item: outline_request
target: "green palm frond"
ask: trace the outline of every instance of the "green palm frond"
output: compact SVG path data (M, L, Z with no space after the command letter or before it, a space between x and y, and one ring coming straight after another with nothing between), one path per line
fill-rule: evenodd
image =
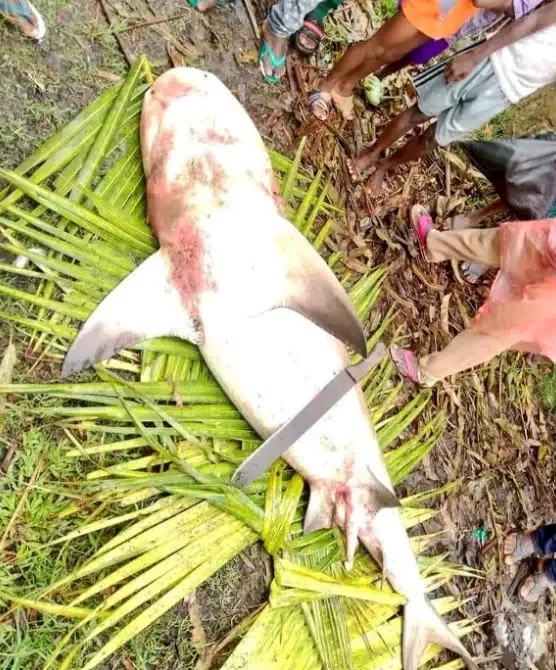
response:
M79 504L69 503L62 517L76 520L72 531L57 538L55 530L48 545L62 545L117 530L81 565L37 598L28 599L2 592L1 598L14 604L78 620L61 642L47 667L96 667L259 538L274 559L275 572L268 602L229 659L225 670L280 668L390 669L399 667L401 637L400 596L391 590L368 555L359 550L352 573L343 570L344 542L338 530L301 534L306 502L303 480L281 462L243 492L228 485L235 469L261 441L224 394L193 345L169 337L144 342L96 368L96 379L75 383L12 384L0 386L0 394L37 396L33 408L25 410L62 429L73 446L64 455L88 466L88 475L79 485L96 515L92 522L79 518ZM18 330L33 358L61 361L79 327L103 297L157 246L145 219L145 194L137 131L142 97L151 82L148 62L139 58L124 82L108 90L13 172L0 171L8 186L0 195L0 249L28 259L31 269L3 263L0 293L4 298L0 316ZM367 321L387 272L387 267L370 268L358 277L344 265L340 252L329 253L329 235L341 210L328 196L329 182L320 170L314 178L300 169L303 143L293 161L273 151L269 152L290 220L326 257L348 291L361 320ZM430 451L442 433L445 417L441 412L414 433L410 428L431 398L425 391L400 408L401 384L392 384L392 362L384 359L363 381L363 390L394 484L403 481ZM470 573L445 561L420 558L431 592L454 575ZM402 512L407 529L435 515L422 496L405 501ZM368 336L370 347L382 337L394 317L392 310ZM457 609L457 598L436 598L435 603L441 613ZM425 536L412 538L417 554L424 552L433 538ZM70 583L74 597L68 603L54 601ZM463 634L473 629L473 623L460 620L455 627ZM436 659L441 651L431 645L424 660ZM22 276L29 280L25 290L15 281ZM441 667L450 670L462 667L458 661Z

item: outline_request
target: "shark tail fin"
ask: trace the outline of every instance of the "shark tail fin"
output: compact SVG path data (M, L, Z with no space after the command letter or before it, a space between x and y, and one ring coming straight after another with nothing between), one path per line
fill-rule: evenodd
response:
M419 599L415 598L408 601L404 608L403 641L403 670L417 670L422 656L429 643L434 643L452 651L461 657L469 670L478 670L478 667L465 647L457 636L440 617L426 598Z

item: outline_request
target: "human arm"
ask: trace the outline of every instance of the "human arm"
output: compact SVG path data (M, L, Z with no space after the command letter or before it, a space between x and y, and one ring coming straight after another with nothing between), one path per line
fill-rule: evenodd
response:
M476 65L493 53L506 46L524 38L536 32L548 27L556 22L556 2L551 2L505 26L495 35L490 39L480 44L472 50L454 57L448 64L445 71L446 81L450 83L458 81L466 77Z

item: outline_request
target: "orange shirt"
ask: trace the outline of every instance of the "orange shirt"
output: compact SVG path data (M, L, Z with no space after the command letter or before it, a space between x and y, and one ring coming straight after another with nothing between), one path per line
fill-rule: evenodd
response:
M471 0L403 0L401 9L405 17L415 28L428 37L437 40L450 37L455 33L475 14L480 10L473 5Z

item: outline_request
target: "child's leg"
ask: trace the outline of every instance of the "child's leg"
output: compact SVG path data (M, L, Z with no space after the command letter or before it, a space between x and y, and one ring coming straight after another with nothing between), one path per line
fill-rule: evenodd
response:
M531 534L536 553L540 556L545 556L549 554L556 553L556 524L545 525L540 527Z
M500 267L500 229L478 229L442 232L434 229L429 232L426 238L426 250L431 262L442 262L448 260L458 260L482 263L491 267Z
M437 146L435 135L436 124L432 124L422 135L413 138L396 152L387 158L380 161L376 166L376 170L369 181L367 186L369 193L372 197L379 197L382 187L382 183L389 170L399 165L415 161L431 153Z
M511 338L483 334L469 328L458 335L442 350L419 359L419 381L423 384L429 386L445 378L484 363L488 362L498 355L511 348L515 343L515 337Z
M508 212L509 208L503 200L499 198L489 204L474 212L458 215L447 219L444 225L445 229L454 231L475 228L489 218L496 215Z
M391 349L392 358L401 375L423 386L431 387L441 380L491 360L496 356L512 347L515 343L515 338L500 337L482 334L469 327L453 339L446 348L440 351L418 359L413 351L393 345Z
M338 94L344 96L350 95L362 79L386 66L402 61L403 66L410 63L405 58L411 51L427 42L427 36L417 30L400 11L383 25L371 39L361 45L354 45L364 47L356 55L357 61L350 59L352 66L345 74L338 72L336 76L333 69L323 86L323 90L331 90L335 88ZM349 57L348 51L345 57Z
M395 16L390 19L368 41L351 46L340 60L334 67L321 86L319 90L329 93L334 89L342 96L349 96L357 83L367 75L378 70L383 66L398 60L414 48L426 41L427 37L418 31L410 24L402 13L398 12Z
M378 159L381 152L387 149L396 141L414 127L424 122L429 118L420 111L417 105L413 105L393 119L384 129L371 148L362 153L353 163L352 177L356 178L358 173L362 173L374 164Z

